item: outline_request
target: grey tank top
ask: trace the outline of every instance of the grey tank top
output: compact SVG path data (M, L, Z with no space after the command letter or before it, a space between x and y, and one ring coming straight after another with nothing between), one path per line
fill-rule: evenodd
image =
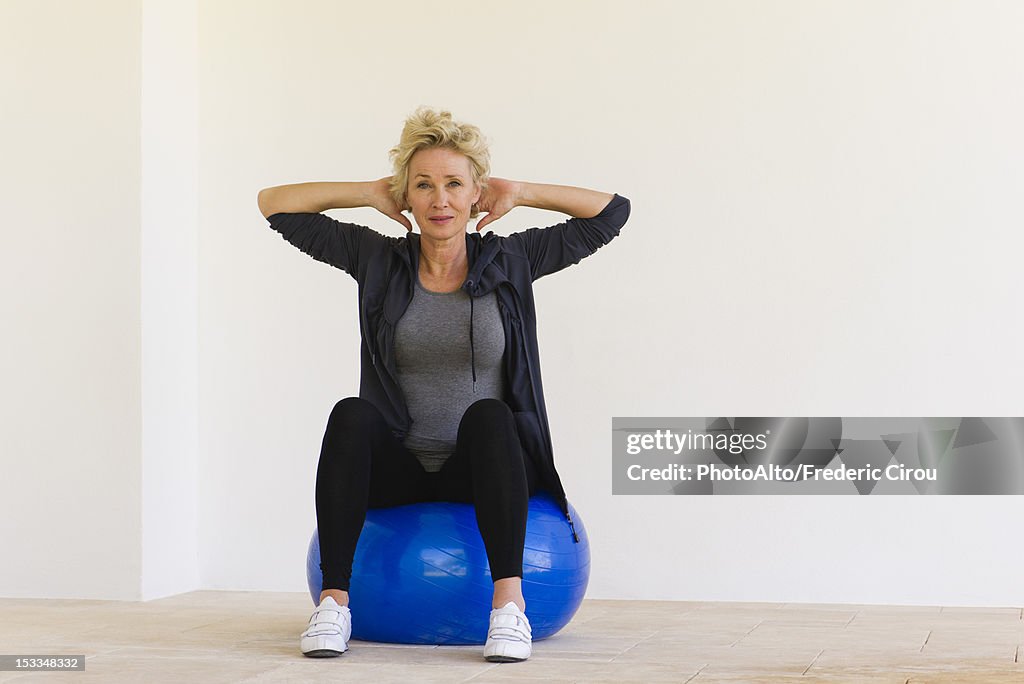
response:
M503 398L505 336L494 291L472 301L473 344L471 351L470 330L471 303L469 295L460 289L450 293L439 293L426 290L417 279L413 298L396 327L395 349L399 384L405 396L412 423L404 443L428 472L437 472L454 451L459 424L466 409L475 401L486 398ZM475 389L473 378L474 366L476 375Z

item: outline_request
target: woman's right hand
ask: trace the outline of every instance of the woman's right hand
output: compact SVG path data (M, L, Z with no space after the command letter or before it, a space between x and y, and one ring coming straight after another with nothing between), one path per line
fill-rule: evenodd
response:
M400 207L391 194L390 189L391 177L386 177L371 183L370 195L368 205L403 225L410 233L413 228L411 222L402 212L406 207Z

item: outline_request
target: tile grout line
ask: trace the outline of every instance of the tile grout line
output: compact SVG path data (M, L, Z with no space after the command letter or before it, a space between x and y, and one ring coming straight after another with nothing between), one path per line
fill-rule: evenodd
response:
M824 651L822 648L815 656L809 664L801 674L801 676L806 675L816 661Z
M228 618L226 619L218 619L211 622L199 625L182 630L181 629L181 633L184 634L188 632L193 630L205 628L214 625L231 620L232 618Z
M608 662L613 662L620 656L624 655L637 646L646 641L650 639L654 636L658 634L661 630L659 630L652 633L641 639L624 650L612 657Z
M460 680L463 682L470 682L482 675L489 672L496 667L498 667L498 663L492 663L489 667L485 667L482 671L478 672L470 677L466 679Z
M733 642L729 644L730 648L734 647L740 641L751 633L759 626L765 621L760 619L754 626L740 637Z
M699 676L703 670L710 665L706 663L699 668L693 675L683 682L683 684L687 684L695 678Z

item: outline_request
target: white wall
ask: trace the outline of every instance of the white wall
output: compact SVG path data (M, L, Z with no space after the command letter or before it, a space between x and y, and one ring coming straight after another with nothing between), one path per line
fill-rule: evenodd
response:
M140 74L139 2L82 3L24 0L0 3L0 157L0 180L4 211L0 257L0 459L0 596L138 598L140 570L140 242L139 223L140 131L138 101Z
M0 357L3 476L0 480L0 540L7 561L0 568L0 596L146 599L198 588L198 372L197 219L198 207L198 26L196 5L173 0L92 3L8 2L0 6L3 106L5 237L0 263L4 332Z
M376 178L389 173L385 151L396 141L403 117L420 103L444 106L489 134L496 175L591 186L628 195L635 211L621 238L582 265L537 284L543 366L560 472L591 533L595 557L591 597L1020 605L1024 550L1006 535L1022 508L1019 497L919 497L611 497L609 434L614 415L1020 415L1024 330L1017 309L1024 146L1021 83L1023 7L1006 3L775 2L577 2L459 5L448 13L420 3L309 3L203 4L201 15L203 154L201 228L203 436L201 555L204 582L215 588L302 590L304 548L314 524L313 487L320 440L333 402L357 391L356 287L346 274L307 258L267 228L254 203L258 188L287 182ZM554 215L520 209L494 225L500 233L557 220ZM402 228L366 210L331 213L399 235Z
M189 591L200 586L198 551L198 258L198 10L196 0L147 0L143 3L141 111L142 131L142 372L142 556L141 597L147 599Z
M457 6L449 14L411 1L366 7L332 2L205 2L194 8L138 1L90 3L7 2L0 11L6 221L0 258L3 406L0 548L20 550L0 571L0 595L145 598L195 587L302 591L319 443L331 405L358 388L355 284L343 273L307 258L269 230L256 208L256 191L276 183L380 177L405 115L421 102L449 108L490 136L496 175L616 190L633 200L633 217L620 238L578 267L537 283L543 367L560 473L590 532L595 556L591 597L1021 605L1024 552L1008 535L1020 513L1019 497L612 497L609 448L612 415L1021 415L1023 325L1017 311L1024 142L1021 131L1024 6L993 2L572 2ZM499 233L560 220L552 214L519 209L493 226ZM331 212L396 235L402 230L369 210ZM189 51L198 26L198 143ZM189 262L197 213L199 262ZM198 344L188 322L198 297Z

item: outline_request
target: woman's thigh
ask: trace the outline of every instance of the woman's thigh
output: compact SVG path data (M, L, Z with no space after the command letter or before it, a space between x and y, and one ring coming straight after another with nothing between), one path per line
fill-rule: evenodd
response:
M329 440L333 458L339 459L343 468L331 474L358 487L360 481L368 484L368 508L388 507L428 500L430 496L430 487L423 467L412 453L394 436L380 412L372 403L357 397L351 397L337 403L331 415L328 428L329 439L325 439L325 449ZM363 469L369 464L369 474Z

